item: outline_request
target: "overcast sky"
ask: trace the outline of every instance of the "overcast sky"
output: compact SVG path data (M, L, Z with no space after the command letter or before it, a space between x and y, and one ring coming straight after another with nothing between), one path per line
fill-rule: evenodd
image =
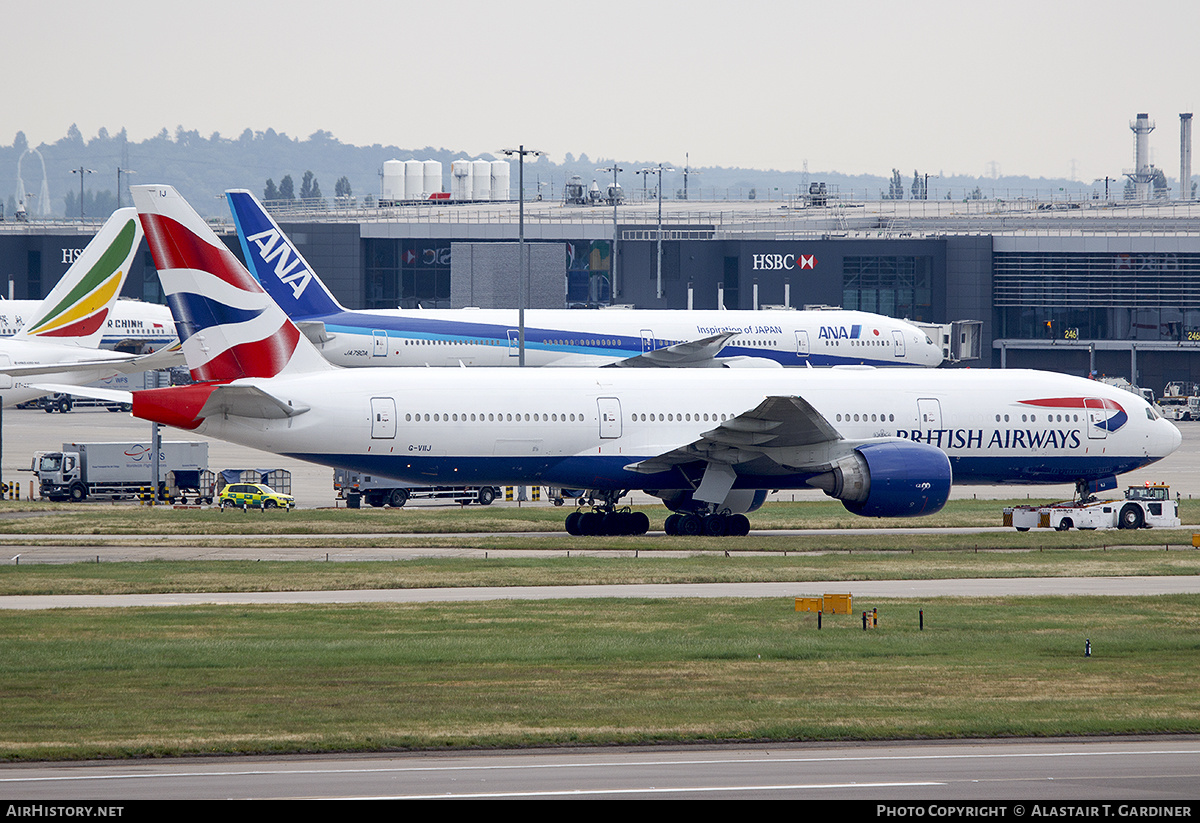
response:
M1200 58L1200 4L1185 0L1004 0L993 4L953 0L807 0L542 2L301 0L284 3L220 0L183 4L146 0L47 0L9 4L5 11L4 81L0 89L0 143L7 145L21 129L33 145L60 139L74 122L88 139L102 127L140 140L176 126L229 137L269 127L301 139L322 128L345 143L447 148L475 155L522 143L560 160L566 154L683 164L686 151L693 166L731 166L876 174L917 168L949 174L1072 177L1085 182L1133 168L1132 119L1144 110L1158 126L1150 138L1151 160L1173 178L1179 174L1179 112L1196 111Z

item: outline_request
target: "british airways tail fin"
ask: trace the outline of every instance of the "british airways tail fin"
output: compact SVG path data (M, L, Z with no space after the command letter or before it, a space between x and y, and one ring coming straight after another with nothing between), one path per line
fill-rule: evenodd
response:
M134 207L116 210L34 312L31 319L14 337L21 339L37 339L89 348L98 347L108 319L118 298L142 238L142 231Z
M311 345L190 205L170 185L131 186L131 192L177 328L186 361L194 379L201 381L226 381L246 377L262 377L328 370L333 368Z
M296 247L252 193L246 190L228 190L226 194L248 269L270 295L294 321L325 317L345 310L320 280Z

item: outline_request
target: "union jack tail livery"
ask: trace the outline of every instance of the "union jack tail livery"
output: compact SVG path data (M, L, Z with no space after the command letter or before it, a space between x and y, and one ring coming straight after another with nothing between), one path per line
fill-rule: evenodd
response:
M172 186L131 186L131 192L181 340L185 358L194 380L206 382L330 370L330 366L204 221Z
M43 301L38 305L32 320L16 333L15 339L37 339L89 348L98 348L108 318L118 298L143 234L134 207L116 210Z

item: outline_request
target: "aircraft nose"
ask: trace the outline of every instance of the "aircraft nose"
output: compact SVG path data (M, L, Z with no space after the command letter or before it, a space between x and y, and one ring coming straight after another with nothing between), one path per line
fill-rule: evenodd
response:
M1166 424L1169 430L1166 436L1166 449L1164 454L1168 454L1172 453L1180 447L1182 443L1182 434L1176 425L1170 421L1162 420Z

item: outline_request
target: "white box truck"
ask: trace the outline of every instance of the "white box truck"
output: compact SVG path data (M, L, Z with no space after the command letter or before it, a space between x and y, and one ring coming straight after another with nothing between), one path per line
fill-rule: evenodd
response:
M61 451L39 451L34 454L31 470L38 479L41 496L52 500L84 501L90 497L124 498L151 492L153 485L153 455L149 442L109 442L105 443L64 443ZM198 499L205 496L204 485L208 486L207 496L212 497L212 473L208 471L208 443L200 441L162 441L159 456L160 495L174 497L184 490L193 491Z

